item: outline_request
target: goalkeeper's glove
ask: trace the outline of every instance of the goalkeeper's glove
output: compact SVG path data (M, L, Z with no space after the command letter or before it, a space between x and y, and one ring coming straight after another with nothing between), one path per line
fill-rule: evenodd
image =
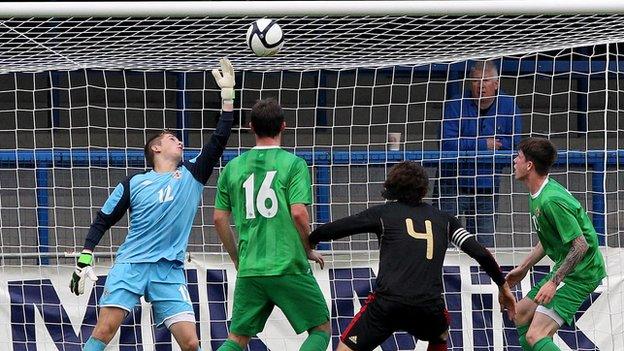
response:
M87 250L83 250L80 255L78 259L77 266L72 276L70 284L70 289L76 296L80 295L84 293L85 282L86 278L87 278L94 282L97 281L98 278L94 271L92 266L93 262L93 255L91 251Z
M229 101L233 102L235 96L234 91L235 82L234 69L230 61L226 58L222 58L220 60L221 72L217 69L212 69L212 74L216 82L221 89L221 97L223 101Z

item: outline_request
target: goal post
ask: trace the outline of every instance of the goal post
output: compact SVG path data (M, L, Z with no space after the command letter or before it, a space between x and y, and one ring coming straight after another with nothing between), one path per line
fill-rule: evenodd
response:
M458 217L467 226L487 216L494 225L488 245L505 270L517 265L537 242L529 218L527 189L512 177L514 150L448 149L443 128L452 104L470 98L471 66L485 59L495 65L500 86L495 96L512 99L520 112L505 116L521 121L513 135L549 137L559 149L552 177L566 186L587 210L596 228L609 275L577 314L575 326L563 328L554 340L563 349L624 349L623 303L624 151L621 83L624 79L624 6L616 1L557 1L193 2L0 3L0 348L9 350L38 349L80 349L96 323L96 302L104 291L103 282L129 227L126 216L106 234L96 249L96 269L101 281L83 296L75 298L66 286L92 219L119 181L131 174L145 170L142 147L151 134L166 128L176 132L185 145L184 158L194 157L214 130L220 110L219 90L209 72L226 55L236 69L235 125L220 166L255 145L248 125L251 108L259 98L277 97L284 109L287 127L282 146L307 160L312 176L314 201L310 208L313 227L382 203L381 190L390 166L404 160L419 161L431 176L427 201L477 208ZM211 222L218 168L208 182L189 238L187 276L203 349L217 348L227 334L236 273L222 247ZM495 286L470 258L454 249L448 251L444 274L445 297L451 318L449 350L518 350L516 328L498 312ZM377 236L364 233L323 245L328 269L313 269L332 313L333 344L373 288L378 261ZM153 328L148 303L136 307L111 345L116 350L177 348L167 332ZM246 47L245 33L250 23L263 16L275 18L284 32L285 46L275 57L257 57ZM284 316L276 311L250 349L296 350L303 338L292 333ZM485 170L485 175L498 183L489 194L460 195L458 177L442 172L468 166ZM381 350L426 350L426 343L399 332L383 343ZM552 263L546 258L518 288L518 296L526 295L533 279L539 279Z

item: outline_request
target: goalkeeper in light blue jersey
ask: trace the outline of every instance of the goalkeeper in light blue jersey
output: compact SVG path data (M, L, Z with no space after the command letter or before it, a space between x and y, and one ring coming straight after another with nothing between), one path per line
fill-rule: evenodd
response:
M183 351L196 351L200 349L195 327L195 317L186 286L183 263L191 228L202 194L204 186L221 156L228 140L233 121L234 71L230 62L224 58L221 62L221 72L216 69L212 71L217 83L221 88L222 114L215 131L198 156L188 161L182 161L183 150L182 144L172 132L164 131L148 140L144 149L147 164L154 169L128 177L116 187L92 223L70 284L71 291L77 295L83 294L86 279L97 280L92 268L93 251L105 232L118 221L129 210L129 230L125 241L118 251L116 260L107 277L104 292L99 303L101 307L95 329L83 349L89 351L102 351L113 337L128 313L138 304L141 295L152 304L155 323L159 326L164 325L170 330Z

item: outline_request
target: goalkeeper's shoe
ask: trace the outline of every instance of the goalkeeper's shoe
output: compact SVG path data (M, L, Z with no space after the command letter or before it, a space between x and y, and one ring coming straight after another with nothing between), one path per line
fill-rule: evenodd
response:
M93 270L93 255L91 251L87 250L83 250L79 256L76 268L72 276L70 284L70 289L76 296L80 295L84 293L85 281L87 278L94 282L97 281L98 277Z

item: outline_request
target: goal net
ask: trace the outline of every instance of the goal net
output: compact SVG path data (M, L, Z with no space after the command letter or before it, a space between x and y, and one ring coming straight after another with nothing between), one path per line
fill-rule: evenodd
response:
M105 277L129 228L126 216L105 234L96 251L97 285L78 298L69 293L68 283L90 223L116 185L127 176L146 169L142 149L148 137L165 128L175 131L184 143L186 159L194 156L213 132L220 113L220 95L209 71L226 55L236 69L235 126L220 166L255 144L248 125L251 107L260 98L276 97L284 108L287 127L282 146L307 160L312 175L314 203L310 208L313 227L382 203L381 190L389 167L403 160L420 161L430 174L430 190L426 199L456 214L492 251L506 271L518 264L538 241L529 219L527 188L513 177L514 144L524 136L550 137L560 151L552 177L568 188L587 210L598 233L609 276L581 307L572 326L562 327L554 341L564 350L624 350L623 271L624 188L622 94L620 83L624 84L624 19L621 8L589 14L576 1L577 11L543 13L537 5L499 15L504 2L492 1L478 14L479 1L424 3L419 12L399 1L362 15L342 15L332 5L324 12L296 13L265 3L225 14L190 12L186 15L132 14L126 16L73 13L23 16L7 9L0 23L0 348L7 350L80 350L97 321L97 301L104 292ZM212 220L216 180L220 169L216 169L209 181L189 239L187 277L203 350L216 349L227 337L236 274L217 237ZM472 259L451 248L444 266L445 299L451 320L449 350L520 350L514 325L499 313L495 286ZM333 345L373 288L378 261L377 236L364 234L321 245L329 267L314 270L331 312ZM113 350L179 350L166 329L154 327L148 302L143 302L128 317L109 347ZM270 14L285 32L285 46L276 57L258 58L245 46L245 33L251 21ZM490 122L477 122L473 137L453 135L453 114L473 106L478 112L487 102L472 95L474 81L485 91L485 81L497 81ZM251 341L250 350L297 350L304 337L295 335L284 316L276 309L263 332ZM380 350L425 350L427 343L397 332L380 346ZM516 289L519 299L549 270L552 263L545 258ZM495 76L475 75L474 67L484 60L495 69ZM487 137L500 139L500 147L487 149ZM408 6L402 15L396 15L397 7ZM464 146L472 137L481 141ZM439 10L427 13L425 5Z

